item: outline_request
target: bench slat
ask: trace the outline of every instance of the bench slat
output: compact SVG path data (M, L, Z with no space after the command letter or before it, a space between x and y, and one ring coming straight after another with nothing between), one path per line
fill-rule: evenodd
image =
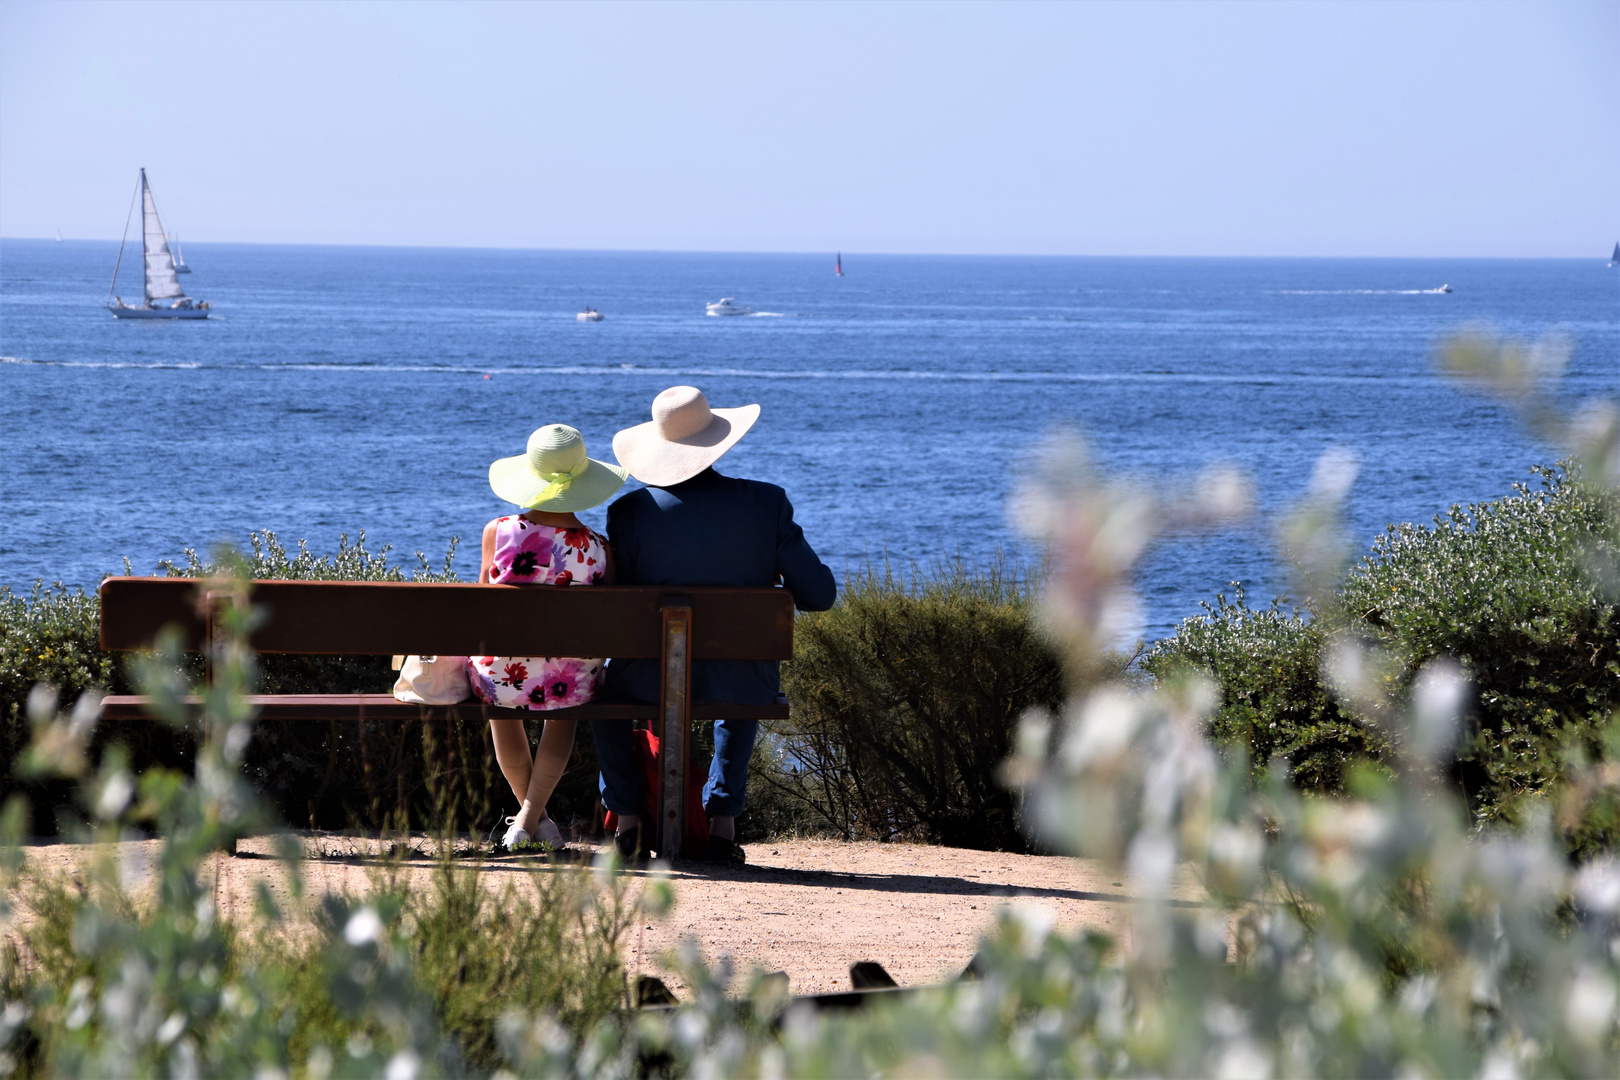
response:
M478 717L509 717L525 719L568 718L582 721L655 719L659 713L657 705L615 701L593 702L569 708L545 711L488 707L474 701L452 706L425 706L400 702L388 694L306 694L302 695L254 695L249 699L258 710L258 720L267 722L300 720L369 719L392 721L413 721L451 709ZM757 705L717 703L692 705L691 716L694 721L721 719L787 719L789 709L785 704ZM151 716L149 697L117 694L103 699L101 713L102 720L134 720ZM194 707L200 704L198 697L189 697L185 701Z
M428 583L256 581L252 596L268 617L252 638L253 649L265 653L356 655L422 654L652 658L661 655L661 602L669 595L690 595L693 608L693 659L786 660L792 657L793 602L785 589L698 587L595 586L587 588ZM178 578L111 577L101 585L101 645L110 651L148 648L164 625L177 625L190 652L200 649L205 630L196 605L197 580Z

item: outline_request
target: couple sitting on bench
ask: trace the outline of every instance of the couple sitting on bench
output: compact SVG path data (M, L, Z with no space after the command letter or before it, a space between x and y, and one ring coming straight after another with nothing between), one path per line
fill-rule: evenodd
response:
M652 403L652 421L616 433L612 448L622 467L590 459L579 431L556 423L531 434L526 454L495 461L488 472L493 492L524 511L489 522L483 535L479 582L534 585L769 586L785 583L800 611L826 610L835 600L835 578L806 542L784 491L775 485L721 476L712 465L747 433L759 416L759 405L713 410L699 389L680 385L661 392ZM659 692L658 660L473 656L467 671L475 696L489 705L546 710L585 704L601 690L614 697L657 703ZM549 718L532 761L522 719L495 718L490 721L497 760L522 808L509 820L503 843L508 850L531 840L560 843L560 833L545 809L573 748L575 721ZM715 720L713 760L701 796L709 822L709 859L741 863L744 854L735 842L735 819L744 809L747 771L759 720ZM630 858L648 849L642 821L644 776L635 759L631 720L592 722L599 763L601 799L617 819L615 845ZM692 662L693 699L769 706L779 699L779 679L776 661L700 660ZM584 526L574 514L611 499L629 476L648 485L619 498L608 509L606 538Z

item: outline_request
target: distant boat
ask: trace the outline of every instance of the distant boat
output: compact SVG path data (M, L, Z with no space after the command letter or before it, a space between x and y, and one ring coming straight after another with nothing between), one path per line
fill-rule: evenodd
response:
M1611 255L1611 259L1608 265L1612 267L1620 263L1620 242L1617 242Z
M173 252L175 268L175 273L180 274L188 274L192 272L191 268L187 266L184 260L177 234L174 235L173 242Z
M1443 284L1432 291L1439 293L1450 293L1453 291L1449 284Z
M835 275L840 277L844 276L841 266L841 253L838 253L835 259Z
M719 302L706 304L706 313L710 316L735 316L752 314L753 310L750 306L744 305L740 306L735 304L732 298L722 298Z
M598 322L603 321L604 317L600 312L595 309L587 306L583 311L579 312L576 316L577 320L583 322Z
M63 242L63 238L60 230L58 229L56 232L55 242L59 243Z
M129 225L128 219L115 268L106 308L118 319L207 319L211 306L206 302L196 302L187 297L176 276L176 266L160 221L152 192L142 167L139 174L137 196L141 202L143 214L143 282L144 302L139 306L126 304L122 298L114 295Z

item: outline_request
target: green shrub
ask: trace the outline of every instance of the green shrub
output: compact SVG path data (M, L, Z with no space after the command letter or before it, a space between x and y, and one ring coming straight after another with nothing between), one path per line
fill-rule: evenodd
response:
M1064 696L1063 667L1037 629L1030 581L1000 563L978 573L958 563L902 581L888 569L849 577L834 609L798 618L794 660L784 666L784 684L793 717L779 729L784 757L799 767L790 780L778 775L775 787L808 808L818 826L848 838L915 839L961 847L1024 850L1015 799L997 777L1019 717L1031 706L1054 707Z
M1205 604L1206 614L1183 621L1174 637L1151 648L1141 663L1148 672L1163 679L1186 665L1210 673L1219 685L1223 701L1211 724L1211 734L1219 746L1241 749L1258 770L1277 757L1287 758L1295 783L1308 790L1341 791L1346 768L1358 760L1382 760L1388 748L1385 734L1343 714L1320 678L1324 641L1321 623L1282 609L1279 602L1258 611L1248 606L1241 585L1234 582L1235 600L1219 594L1213 607Z
M1149 651L1143 666L1160 677L1186 665L1211 673L1220 685L1221 701L1211 732L1225 745L1242 745L1260 767L1274 754L1289 758L1298 782L1311 789L1339 791L1347 764L1358 759L1387 763L1395 747L1387 733L1358 719L1331 697L1323 679L1324 662L1332 641L1359 640L1378 646L1388 659L1393 690L1406 686L1425 663L1444 655L1460 661L1478 696L1452 770L1479 821L1511 815L1521 799L1546 791L1561 775L1569 753L1602 756L1601 731L1620 701L1620 623L1612 596L1588 569L1612 564L1616 551L1613 528L1620 497L1583 483L1568 467L1533 469L1540 486L1517 485L1512 496L1451 510L1431 525L1391 525L1365 558L1347 573L1327 609L1309 618L1284 613L1277 604L1260 612L1222 599Z
M1466 508L1454 507L1431 527L1395 525L1376 541L1371 555L1348 575L1341 596L1349 626L1385 648L1401 662L1405 679L1432 657L1448 654L1461 662L1479 695L1475 721L1460 750L1457 774L1478 816L1490 819L1510 809L1520 796L1543 791L1560 773L1560 758L1572 743L1597 753L1603 727L1620 701L1620 626L1613 601L1585 569L1612 560L1615 549L1612 528L1620 497L1593 489L1566 470L1535 469L1540 487L1516 486L1515 495Z

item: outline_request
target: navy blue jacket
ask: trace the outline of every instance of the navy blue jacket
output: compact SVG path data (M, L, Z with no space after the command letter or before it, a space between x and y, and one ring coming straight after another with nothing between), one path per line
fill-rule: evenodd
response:
M711 469L668 488L646 487L620 497L608 509L607 526L619 584L667 586L775 586L781 582L792 592L797 609L816 612L832 607L836 594L835 577L807 543L783 488L766 483L725 477ZM693 662L693 698L698 701L768 704L776 702L780 687L778 665L773 661L715 661ZM656 703L659 695L659 663L656 659L609 660L606 687L609 695Z

